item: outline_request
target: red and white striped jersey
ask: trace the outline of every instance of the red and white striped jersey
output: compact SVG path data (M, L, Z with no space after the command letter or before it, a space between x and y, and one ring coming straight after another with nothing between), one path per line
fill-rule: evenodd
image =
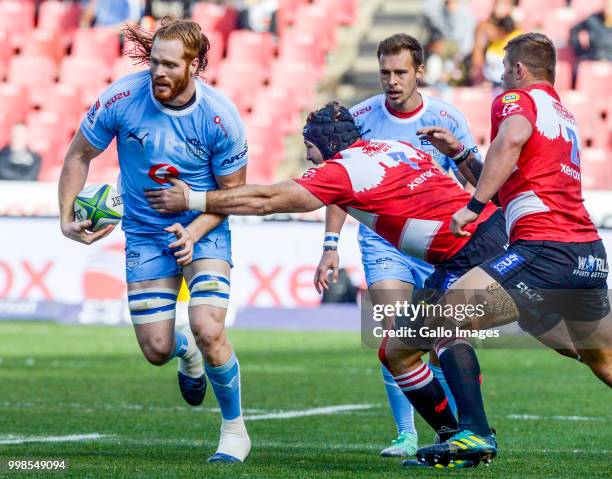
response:
M335 204L408 255L424 260L435 265L449 259L469 241L469 237L456 238L449 229L452 215L468 203L470 196L451 178L434 164L430 156L407 143L388 140L358 141L318 168L311 168L299 179L294 180L327 205ZM497 209L490 203L477 220L466 228L471 233Z
M524 90L509 90L497 97L492 104L492 124L491 141L497 136L501 123L510 116L521 115L531 123L534 132L523 147L515 170L499 190L499 198L505 214L508 233L511 242L518 240L539 240L563 242L588 242L598 240L599 236L583 204L580 167L580 138L574 116L560 103L560 99L553 87L545 83L537 83Z

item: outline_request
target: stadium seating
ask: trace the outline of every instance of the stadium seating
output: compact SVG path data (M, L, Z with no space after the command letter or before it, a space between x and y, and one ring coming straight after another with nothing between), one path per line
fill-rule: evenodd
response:
M316 35L311 32L304 32L296 31L292 29L287 32L280 40L280 53L279 58L284 61L301 62L311 65L316 75L317 80L321 77L323 70L325 60L324 51L320 48Z
M574 25L578 23L578 16L573 8L562 7L554 10L545 16L542 25L542 33L546 34L553 41L557 47L562 47L568 44L570 30Z
M79 29L75 32L72 50L72 56L86 58L98 58L103 60L110 66L120 55L120 41L119 34L115 29L95 28L90 29Z
M315 3L316 4L306 4L299 7L294 27L295 32L311 34L317 38L317 46L322 52L326 53L335 48L337 42L336 35L336 26L333 20L329 20L335 18L335 14L323 5Z
M193 5L192 12L192 18L201 25L204 32L217 31L221 33L226 43L229 35L236 27L237 21L237 13L233 8L223 5L205 2L197 2Z
M13 84L25 86L30 88L31 94L35 94L36 88L43 88L53 83L57 79L58 68L56 63L48 56L32 55L17 55L10 60L8 76L8 81Z
M112 67L111 80L114 81L123 76L143 70L147 68L146 65L135 65L135 61L126 56L122 56L115 60Z
M63 59L60 69L60 82L84 88L90 87L93 84L98 86L106 83L112 77L112 68L102 59L94 57L76 57L68 56Z
M610 78L612 78L612 63L603 61L581 61L578 66L577 82L576 87L577 89L589 92L592 97L597 100L609 98L610 88Z
M80 7L78 3L70 3L61 1L47 0L40 4L38 20L38 28L44 30L65 34L70 32L77 28L80 15Z
M42 110L58 113L62 117L63 121L70 125L77 125L83 113L83 108L81 100L81 94L79 89L75 85L59 83L52 86L42 100L39 106Z
M4 147L5 145L9 143L10 139L10 130L12 123L9 119L5 112L0 110L0 148Z
M60 61L65 54L65 47L60 36L58 36L56 32L49 30L37 28L29 33L25 42L20 52L25 55L34 55L47 56L57 63Z
M570 90L572 87L572 75L573 75L571 62L560 60L556 64L555 89L559 92L566 90Z
M612 190L612 169L609 162L608 153L605 149L584 148L581 153L581 164L582 186L586 189L598 189Z
M0 85L0 113L2 113L7 123L12 124L25 121L28 111L28 93L26 88L15 84L4 83Z
M268 32L264 33L253 32L249 30L235 30L229 35L227 59L234 62L253 62L259 64L261 69L268 69L275 53L275 48L273 34Z
M34 28L35 22L35 6L33 2L13 1L4 0L0 4L0 29L8 33L9 37L9 44L14 48L20 48L26 40L27 34Z
M488 88L469 88L455 88L452 93L451 103L463 113L466 118L475 141L480 145L489 143L491 102L493 98L492 91Z
M337 24L348 26L353 24L357 17L358 0L317 0L316 3L327 8Z

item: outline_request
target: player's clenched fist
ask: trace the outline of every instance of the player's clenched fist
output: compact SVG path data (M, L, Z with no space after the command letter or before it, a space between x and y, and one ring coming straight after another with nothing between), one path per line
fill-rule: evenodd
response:
M169 181L174 185L172 187L160 190L151 190L145 191L145 195L151 207L160 213L174 213L188 210L190 188L184 182L173 177L169 177Z
M83 243L88 245L105 237L113 231L115 225L109 225L97 231L92 232L87 229L93 224L89 219L84 221L74 221L67 223L62 223L61 227L63 235L75 241Z

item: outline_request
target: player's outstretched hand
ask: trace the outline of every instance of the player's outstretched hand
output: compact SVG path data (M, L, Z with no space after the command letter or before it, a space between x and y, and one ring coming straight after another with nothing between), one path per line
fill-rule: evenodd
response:
M339 268L339 256L336 250L328 250L323 252L321 259L315 273L314 280L314 284L316 289L319 294L323 293L323 289L329 289L329 279L328 272L332 271L332 280L335 284L338 280Z
M186 183L174 177L169 177L168 180L174 185L169 188L158 190L148 190L144 193L151 207L160 213L174 213L188 210L190 188Z
M188 229L179 223L175 223L169 227L165 228L166 231L174 234L177 240L169 244L169 247L173 249L179 249L174 254L178 265L185 266L191 263L193 257L194 239Z
M113 231L115 225L109 225L97 231L93 232L88 230L91 226L92 222L90 220L80 221L75 221L61 225L62 232L66 237L78 242L88 245L105 237Z
M470 236L471 233L463 229L465 226L473 222L477 219L479 215L470 210L466 206L453 215L450 226L452 233L457 237L463 237Z
M463 148L463 146L453 134L451 131L445 128L436 126L432 126L423 128L417 131L417 135L425 138L431 142L433 146L443 154L449 157L452 157L460 153Z

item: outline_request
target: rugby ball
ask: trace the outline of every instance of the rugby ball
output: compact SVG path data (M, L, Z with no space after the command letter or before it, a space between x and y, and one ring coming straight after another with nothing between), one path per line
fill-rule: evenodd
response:
M99 230L108 225L120 223L124 209L121 196L116 189L109 185L105 184L93 184L83 189L76 198L74 204L74 216L76 221L91 220L92 224L89 229L93 231Z

